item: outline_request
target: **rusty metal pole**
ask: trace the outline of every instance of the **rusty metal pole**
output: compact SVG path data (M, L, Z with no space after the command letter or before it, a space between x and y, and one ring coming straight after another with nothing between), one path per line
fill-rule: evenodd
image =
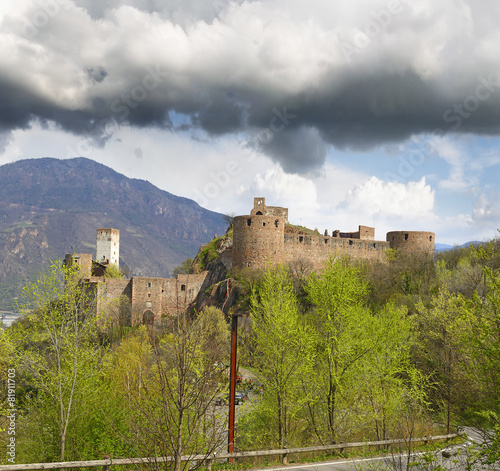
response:
M236 379L237 349L237 338L238 316L233 314L232 318L231 335L231 354L230 377L230 387L229 410L229 422L228 445L228 453L234 453L234 437L235 415L235 401ZM229 458L228 462L233 464L234 458Z

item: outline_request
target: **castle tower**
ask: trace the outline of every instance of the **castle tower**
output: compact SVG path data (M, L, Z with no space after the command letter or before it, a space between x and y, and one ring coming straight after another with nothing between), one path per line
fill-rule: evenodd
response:
M283 260L284 244L284 228L288 218L288 211L284 208L266 207L264 198L254 198L254 207L251 211L250 215L235 217L233 221L233 247L232 251L233 263L233 267L238 268L265 268L267 265L279 263Z
M413 231L393 231L387 233L386 241L390 243L391 248L411 253L424 252L434 254L435 244L435 235L433 232Z
M119 267L119 230L111 228L97 228L96 249L96 261L103 264L114 264Z

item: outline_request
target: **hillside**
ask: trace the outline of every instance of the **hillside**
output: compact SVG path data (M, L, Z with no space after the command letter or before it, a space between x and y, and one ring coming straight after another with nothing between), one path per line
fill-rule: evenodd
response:
M39 272L52 260L63 258L67 252L95 253L96 227L113 227L120 230L120 263L127 266L133 275L166 276L187 257L194 257L200 246L213 238L215 234L224 234L227 225L223 215L203 209L194 201L176 196L161 190L146 181L128 178L105 166L85 158L65 160L45 158L25 160L0 166L0 309L10 309L12 300L29 280L34 280Z

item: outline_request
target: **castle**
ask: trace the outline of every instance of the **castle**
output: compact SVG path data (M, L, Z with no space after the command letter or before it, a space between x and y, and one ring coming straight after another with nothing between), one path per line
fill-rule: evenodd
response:
M325 231L324 235L288 224L288 208L267 206L264 197L254 198L254 206L249 215L235 217L233 221L233 237L232 246L224 246L219 258L226 270L237 269L261 269L277 263L307 263L311 269L319 269L331 256L346 255L355 258L382 260L386 250L390 248L409 253L434 253L434 233L417 231L395 231L387 233L385 241L376 241L374 228L360 225L356 232ZM66 254L65 265L78 265L84 281L96 289L98 310L105 309L115 313L113 320L122 325L134 325L141 323L153 325L161 323L161 316L175 316L185 311L196 299L199 293L220 280L206 271L197 274L179 275L175 278L141 277L134 276L130 279L113 278L105 277L108 266L119 264L119 230L110 228L101 228L97 230L95 262L90 254Z
M232 267L237 268L263 268L270 264L306 261L312 265L314 269L319 269L330 256L344 254L353 258L374 259L382 259L384 251L390 248L411 253L424 252L434 254L434 233L417 231L395 231L387 233L386 241L375 241L375 228L360 225L357 232L341 232L335 229L330 236L327 229L323 235L316 233L307 233L288 224L288 208L266 206L265 198L254 198L254 206L249 215L235 217L233 223Z
M66 266L78 265L83 281L90 287L95 288L98 312L106 309L111 322L122 325L135 325L139 323L153 325L161 323L161 316L176 316L186 310L190 303L195 300L208 273L207 271L197 274L179 275L175 278L167 278L134 276L130 279L106 277L106 271L111 264L118 267L119 257L119 230L110 228L98 228L97 232L96 247L96 260L94 261L91 254L74 253L66 254L64 262Z

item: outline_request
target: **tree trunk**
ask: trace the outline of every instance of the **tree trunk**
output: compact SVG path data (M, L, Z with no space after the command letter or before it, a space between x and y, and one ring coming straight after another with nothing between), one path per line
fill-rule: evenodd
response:
M330 374L329 388L327 396L327 401L328 421L331 437L331 443L334 444L336 443L336 435L335 412L335 408L336 406L335 401L336 387L332 377Z

